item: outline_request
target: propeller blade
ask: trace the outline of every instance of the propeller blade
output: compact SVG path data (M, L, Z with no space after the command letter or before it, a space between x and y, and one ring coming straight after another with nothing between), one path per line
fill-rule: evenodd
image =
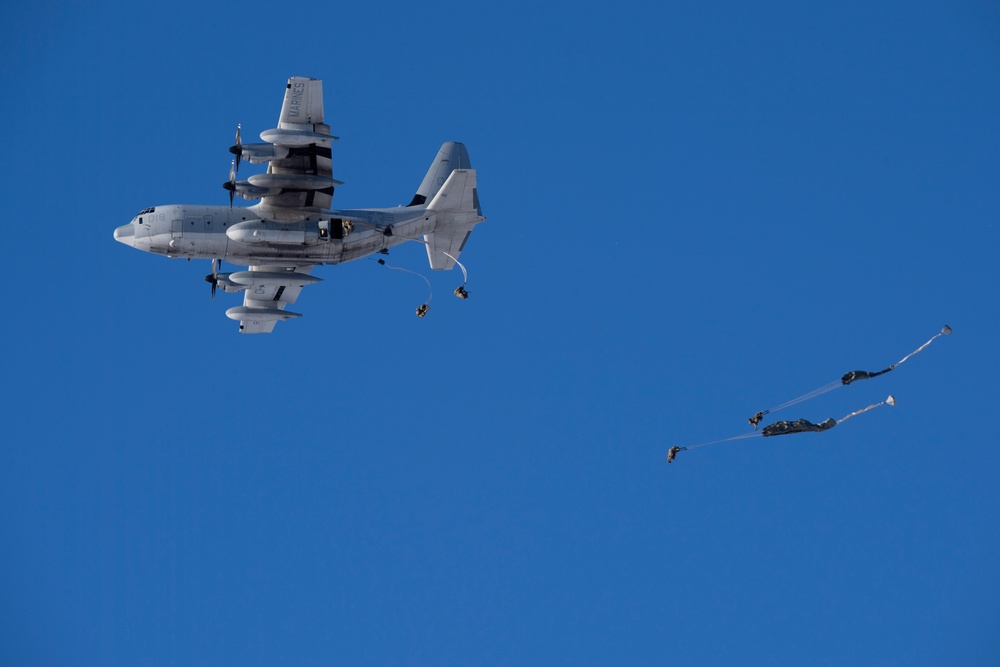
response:
M232 209L236 187L236 171L235 160L231 162L230 177L228 181L222 186L229 191L230 205Z
M236 156L235 166L237 173L239 168L242 157L243 150L241 136L241 126L239 123L238 125L235 138L235 145L228 150Z
M204 280L210 283L211 287L211 295L214 300L218 282L217 278L210 274L205 276Z
M204 278L206 282L209 282L211 286L211 296L214 300L218 284L218 271L220 260L217 258L212 258L211 273Z

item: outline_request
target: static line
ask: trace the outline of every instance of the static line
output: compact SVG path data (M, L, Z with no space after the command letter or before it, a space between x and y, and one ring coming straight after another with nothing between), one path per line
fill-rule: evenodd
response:
M425 302L428 305L431 301L433 296L432 286L428 278L421 273L401 267L394 266L387 263L383 260L379 258L378 262L390 269L401 271L415 275L421 278L426 284L428 288L428 297Z
M462 263L456 258L450 254L446 252L442 251L442 253L453 260L459 266L462 271L463 275L464 284L467 284L468 280L468 274L466 269Z
M454 261L460 268L463 274L464 285L468 283L468 272L465 266L455 257L448 252L442 251L442 253ZM404 236L393 232L393 236L409 241L417 242L425 245L430 246L429 242L422 238ZM384 229L372 223L358 220L353 223L365 226L384 233ZM388 228L391 229L391 224Z

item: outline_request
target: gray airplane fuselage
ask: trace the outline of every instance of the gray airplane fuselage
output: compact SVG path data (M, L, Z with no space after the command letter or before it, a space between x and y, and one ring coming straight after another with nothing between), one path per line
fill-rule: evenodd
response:
M167 205L147 208L114 230L114 240L132 248L169 257L211 259L211 272L205 278L212 292L242 293L243 305L227 309L226 316L239 321L241 334L271 333L277 322L302 316L286 308L296 302L303 287L323 280L310 274L317 265L342 263L366 257L411 240L423 243L431 271L447 271L459 266L467 282L467 272L458 260L475 226L484 221L477 191L477 178L464 143L444 141L407 207L333 210L332 195L341 182L333 178L332 143L336 140L325 121L321 79L293 76L287 80L277 125L260 133L261 143L243 143L241 125L237 125L229 178L222 186L229 192L229 206ZM266 172L238 179L240 165L266 165ZM246 270L220 271L222 261L247 266ZM244 207L233 207L235 197L260 203ZM463 300L468 297L464 282L454 293ZM429 309L425 303L415 313L422 318Z
M333 210L309 215L303 219L288 222L268 219L259 206L239 207L187 205L166 205L146 209L127 224L116 228L114 235L116 240L137 249L170 257L218 259L237 264L265 264L273 262L312 264L336 264L361 258L411 240L421 240L423 235L434 231L438 215L424 206L375 209ZM347 235L342 232L342 220L348 220L354 227Z

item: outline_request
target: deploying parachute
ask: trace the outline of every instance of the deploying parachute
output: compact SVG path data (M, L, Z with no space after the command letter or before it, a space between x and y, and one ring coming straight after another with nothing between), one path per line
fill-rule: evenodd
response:
M753 426L755 431L765 415L810 399L859 380L870 379L888 373L912 357L926 348L937 338L943 335L950 335L953 331L948 325L944 325L939 333L935 335L915 350L904 357L899 361L880 371L867 371L861 370L851 371L845 374L838 380L793 399L771 409L760 411L748 419L749 423Z
M829 418L817 424L804 419L792 421L780 421L764 427L759 433L748 433L719 440L683 447L673 446L668 453L668 462L673 462L679 452L721 443L759 437L767 437L806 432L820 432L828 430L856 416L884 405L895 406L895 399L891 394L883 401L855 411L838 420Z
M765 437L803 432L819 432L828 430L852 417L882 405L895 406L895 398L891 394L886 400L851 413L840 420L829 418L818 424L815 424L804 419L793 421L780 421L765 427L760 434Z

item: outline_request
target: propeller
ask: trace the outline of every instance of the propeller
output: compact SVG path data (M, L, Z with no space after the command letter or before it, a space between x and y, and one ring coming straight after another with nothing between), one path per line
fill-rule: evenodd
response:
M229 148L229 151L236 156L231 165L230 176L229 181L223 184L223 187L229 191L230 205L232 209L236 188L236 176L241 162L243 151L243 147L241 137L241 125L238 123L235 139L235 144Z
M229 191L230 206L233 207L233 202L236 189L236 162L234 159L231 165L229 180L223 184L223 188Z
M237 173L239 168L242 157L243 149L241 138L241 126L239 123L238 125L235 138L235 144L229 148L229 152L233 153L236 157L236 164L235 166Z
M203 279L211 284L211 295L214 300L216 292L218 284L218 272L219 260L216 258L212 258L212 272Z

